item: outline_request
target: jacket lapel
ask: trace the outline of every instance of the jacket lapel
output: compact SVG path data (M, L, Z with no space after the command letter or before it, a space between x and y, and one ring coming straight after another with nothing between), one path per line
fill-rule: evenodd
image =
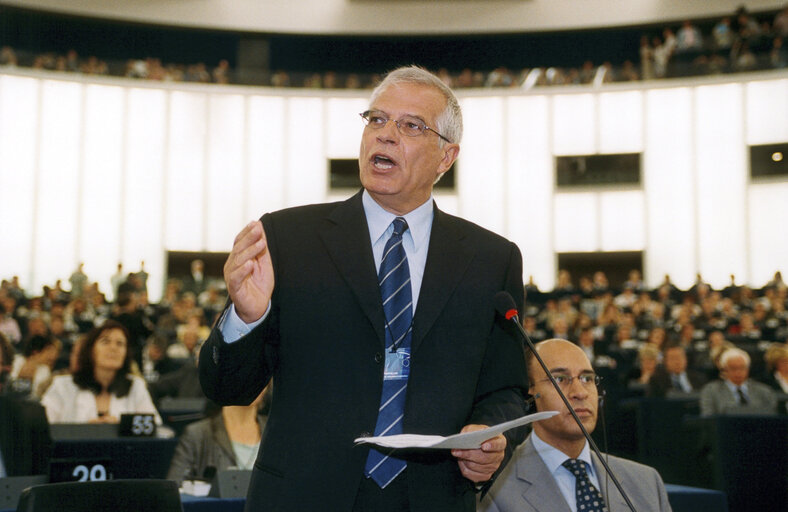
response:
M368 228L363 208L361 191L348 200L340 203L327 217L328 225L321 235L329 255L345 281L356 296L360 306L375 330L381 348L385 342L384 328L385 318L382 306Z
M595 453L591 454L597 474L597 477L600 484L600 490L611 511L620 510L629 510L629 506L613 482L611 480L607 486L606 481L609 477L606 472L603 465ZM623 488L628 488L626 481L628 475L623 471L618 471L613 467L614 463L611 459L607 459L608 464Z
M523 484L522 497L532 510L546 512L570 512L570 509L553 477L536 451L529 436L520 450L524 451L521 456L517 454L513 457L517 464L517 477Z
M463 277L470 262L477 250L468 244L465 235L453 217L449 216L441 211L435 205L427 259L418 301L413 322L412 352L415 352L444 308L449 298L454 292Z

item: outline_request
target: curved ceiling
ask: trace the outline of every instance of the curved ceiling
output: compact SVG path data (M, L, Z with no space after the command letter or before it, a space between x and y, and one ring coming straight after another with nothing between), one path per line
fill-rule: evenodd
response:
M41 10L107 19L180 26L267 33L371 35L448 34L525 32L648 24L663 21L720 16L732 13L738 6L745 5L751 11L777 10L783 7L787 0L724 0L702 1L672 0L126 0L119 2L103 0L2 0L0 3Z

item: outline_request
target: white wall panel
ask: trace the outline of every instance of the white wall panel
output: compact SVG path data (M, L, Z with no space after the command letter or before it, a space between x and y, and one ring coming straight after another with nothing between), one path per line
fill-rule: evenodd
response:
M567 252L588 252L600 250L599 217L599 208L598 193L557 193L554 197L554 209L553 213L554 245L556 253Z
M309 98L293 97L288 99L288 114L286 119L287 133L287 166L285 176L287 205L309 204L323 201L327 193L329 180L324 135L331 127L326 125L323 108L323 100L319 98Z
M505 194L504 125L503 98L468 98L462 101L464 131L456 171L456 181L460 207L460 215L486 228L503 234L506 227L504 216L505 210ZM500 207L491 208L494 203Z
M165 247L169 250L203 250L205 246L204 216L207 117L207 94L176 91L170 95L169 142L166 169L166 196Z
M771 280L775 272L779 270L785 278L788 273L788 236L786 236L786 219L788 219L788 182L779 183L751 185L749 199L750 246L749 245L750 263L749 282L761 285ZM742 278L737 282L745 282Z
M600 236L600 250L605 251L641 251L645 249L645 201L644 194L639 190L627 191L604 192L599 194Z
M747 110L745 135L748 145L754 145L784 142L788 141L788 79L752 82L746 85L746 106Z
M553 118L552 122L553 140L553 154L558 155L582 155L593 154L598 151L598 142L596 138L596 114L595 97L591 94L574 94L570 95L557 95L553 97Z
M244 98L239 95L211 95L209 102L208 151L207 163L206 216L206 249L210 251L230 251L238 226L244 225L244 178L246 163L244 148L245 114Z
M130 88L128 92L125 129L125 159L122 240L121 260L128 271L135 271L144 259L146 270L149 274L148 285L149 296L152 301L157 301L162 294L166 267L164 232L165 210L165 167L168 131L168 94L163 90Z
M368 100L360 98L331 98L326 100L325 105L327 113L326 123L327 131L327 144L326 153L328 158L357 158L359 153L359 146L364 127L362 120L358 114L366 110L368 106Z
M286 150L287 146L286 119L286 100L281 97L251 96L248 101L248 141L247 146L249 166L248 170L247 209L243 225L250 220L259 218L263 213L280 209L286 206Z
M692 90L688 88L650 90L646 95L646 124L645 147L642 159L643 183L646 205L646 253L644 257L644 280L650 287L660 283L666 273L671 274L672 281L679 287L688 288L694 282L697 265L694 168Z
M83 85L76 83L46 80L42 84L40 146L34 233L33 266L34 274L32 286L38 292L43 284L52 284L57 279L66 279L74 269L77 248L76 243L78 234L77 217L78 202L80 198L80 161L83 103Z
M110 290L110 276L115 272L122 240L121 218L123 205L122 198L122 176L124 161L123 141L125 125L124 90L120 87L97 85L88 85L85 89L83 155L78 228L78 247L77 260L85 263L85 272L100 283L100 289L106 292ZM147 207L143 203L136 206L141 209Z
M643 151L643 93L639 91L624 91L626 92L604 93L599 95L599 144L598 153L633 153Z
M729 283L729 275L733 273L745 280L749 279L747 262L746 203L747 168L745 148L743 142L743 86L735 84L698 87L696 91L695 127L697 184L699 267L705 280L714 287L721 287ZM732 239L739 243L731 243Z
M31 288L33 230L35 217L34 209L37 193L35 176L38 157L37 152L37 134L39 115L39 102L40 80L11 76L0 76L0 238L2 245L0 252L0 274L5 279L17 274L23 286Z
M508 225L507 234L519 247L523 255L524 276L533 276L537 285L544 289L552 289L556 274L556 261L553 248L552 210L554 182L553 158L550 152L550 101L547 96L507 97L506 104L506 128L505 132L507 156L507 209Z

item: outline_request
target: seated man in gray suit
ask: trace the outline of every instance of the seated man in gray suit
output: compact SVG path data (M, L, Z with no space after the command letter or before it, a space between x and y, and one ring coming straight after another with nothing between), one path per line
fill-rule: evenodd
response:
M700 410L702 417L717 414L775 414L777 409L777 397L775 393L769 386L749 379L750 357L747 352L738 348L731 348L724 351L720 357L719 364L721 379L710 382L703 387L700 394Z
M538 411L557 410L559 415L534 423L533 432L516 450L510 462L501 473L480 504L479 510L485 512L560 512L629 511L626 502L605 473L603 465L591 451L579 427L530 350L527 359L531 393ZM589 433L596 427L599 397L596 385L598 380L586 355L579 347L566 340L550 339L536 345L536 349ZM660 475L653 468L609 455L607 462L638 512L671 511L666 491Z

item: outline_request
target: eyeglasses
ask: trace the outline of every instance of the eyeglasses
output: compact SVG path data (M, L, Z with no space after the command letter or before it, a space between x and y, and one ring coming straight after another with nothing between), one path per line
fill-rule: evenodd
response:
M432 128L427 126L425 122L417 117L406 115L397 120L392 120L401 134L411 137L415 137L424 134L425 130L431 131L447 142L452 143L449 139ZM368 110L359 114L365 125L374 129L380 129L386 126L391 119L390 119L386 113L378 110Z
M598 386L601 382L602 378L600 376L593 373L584 373L575 377L562 373L556 373L552 375L559 387L563 390L568 390L571 386L572 382L576 379L580 382L581 385L587 388L594 386ZM539 382L550 381L550 379L546 378L534 382Z

